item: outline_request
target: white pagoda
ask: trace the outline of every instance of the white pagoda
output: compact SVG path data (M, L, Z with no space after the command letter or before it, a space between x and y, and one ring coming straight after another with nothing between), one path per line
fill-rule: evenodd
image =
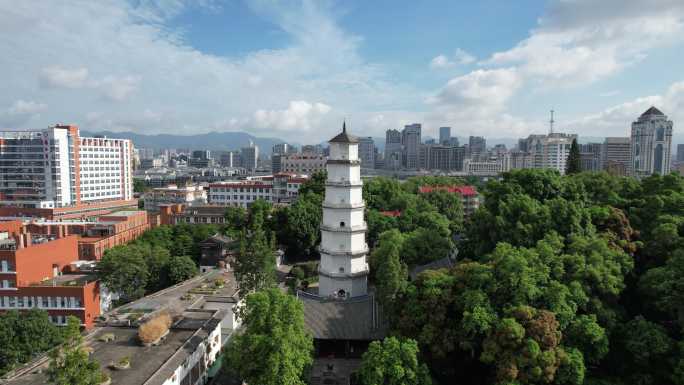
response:
M360 175L360 161L358 157L358 139L346 132L346 123L343 123L342 133L329 140L330 154L327 163L328 174L323 205L323 217L321 227L321 244L320 248L321 260L319 271L319 296L345 299L367 295L367 278L369 270L366 258L368 247L365 237L366 225L364 218L364 202L362 196L362 181Z

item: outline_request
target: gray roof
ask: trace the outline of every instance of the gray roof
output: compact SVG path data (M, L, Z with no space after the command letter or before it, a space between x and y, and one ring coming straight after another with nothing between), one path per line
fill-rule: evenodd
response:
M300 293L298 297L304 305L306 327L312 334L315 339L329 340L333 339L346 340L363 340L368 341L382 339L387 333L387 326L383 319L380 307L375 301L373 296L366 296L344 300L325 299L304 293Z
M439 259L423 265L417 266L411 270L410 274L411 280L415 280L418 275L422 272L427 270L450 269L453 265L453 260L449 257L445 257L440 259Z
M346 130L346 122L343 123L343 128L342 133L339 134L330 140L328 141L331 143L358 143L359 141L357 137L349 134Z
M222 234L216 233L210 237L200 243L212 242L213 243L220 243L225 245L229 245L235 241L231 238L227 236Z
M664 116L665 114L655 107L653 105L640 116L656 115L660 116Z

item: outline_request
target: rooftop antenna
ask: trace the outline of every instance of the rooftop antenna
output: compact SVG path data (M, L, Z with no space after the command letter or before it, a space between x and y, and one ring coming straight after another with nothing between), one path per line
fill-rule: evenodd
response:
M344 118L343 121L343 132L346 132L346 118Z
M552 108L550 111L550 122L549 120L550 128L550 134L553 134L554 132L554 122L555 124L554 117L554 111Z

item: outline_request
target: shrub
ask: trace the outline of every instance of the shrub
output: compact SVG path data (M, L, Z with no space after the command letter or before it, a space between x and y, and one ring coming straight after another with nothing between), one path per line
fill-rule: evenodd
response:
M304 270L300 267L299 266L295 266L291 269L290 274L291 276L296 278L296 279L301 281L301 280L305 278L305 274Z
M145 323L139 326L138 335L139 338L143 343L148 344L155 342L165 334L171 326L172 320L169 314L163 313L151 319Z

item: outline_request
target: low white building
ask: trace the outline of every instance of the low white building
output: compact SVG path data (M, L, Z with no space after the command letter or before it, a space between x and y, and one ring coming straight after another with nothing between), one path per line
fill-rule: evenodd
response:
M177 185L168 185L170 186L159 188L155 188L149 191L144 194L144 208L148 211L159 211L159 204L177 204L194 205L206 203L207 199L207 192L199 185L194 185L182 187L178 187Z
M209 185L208 202L213 205L243 207L247 207L259 199L272 203L288 204L296 198L302 183L309 179L307 176L284 173L280 173L272 176L256 177L248 180L230 181L215 183Z

